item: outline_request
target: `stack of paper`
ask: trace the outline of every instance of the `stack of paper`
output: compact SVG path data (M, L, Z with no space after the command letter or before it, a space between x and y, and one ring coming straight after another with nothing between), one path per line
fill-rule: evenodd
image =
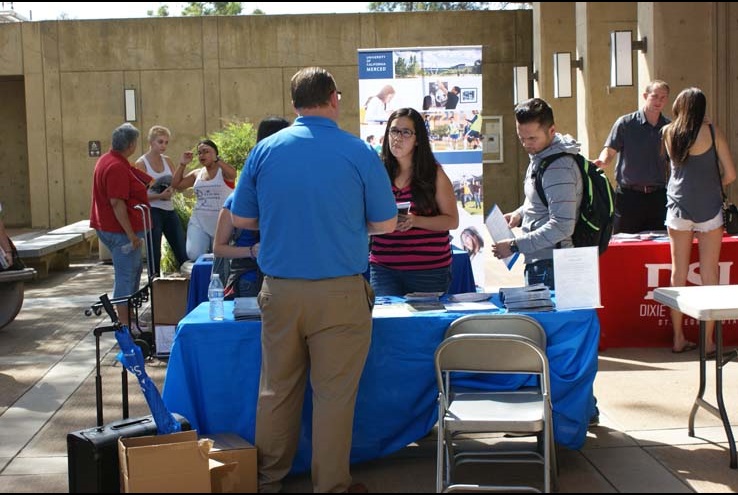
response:
M535 284L523 287L503 288L500 289L500 298L506 308L510 311L552 311L554 307L550 291L544 284Z
M413 292L407 293L404 297L405 301L438 301L443 294L442 292Z
M410 310L414 312L423 311L447 311L444 305L440 300L440 296L444 294L440 292L413 292L405 295L405 300Z
M449 296L449 301L456 302L475 302L488 301L492 297L493 293L473 292L469 292L467 293L462 293L454 294Z
M257 320L261 318L260 309L256 297L239 297L234 299L234 307L233 314L235 320Z

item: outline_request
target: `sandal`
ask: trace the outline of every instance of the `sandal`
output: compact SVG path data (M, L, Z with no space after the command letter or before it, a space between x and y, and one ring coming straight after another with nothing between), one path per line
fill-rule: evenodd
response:
M694 350L698 347L696 343L691 342L687 341L685 343L680 350L677 350L672 348L671 352L677 354L686 352Z

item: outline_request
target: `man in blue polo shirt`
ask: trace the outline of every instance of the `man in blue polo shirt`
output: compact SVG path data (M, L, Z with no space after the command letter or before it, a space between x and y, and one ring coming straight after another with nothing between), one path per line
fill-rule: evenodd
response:
M368 265L368 235L391 232L396 228L397 209L389 178L376 152L360 139L338 128L340 94L332 75L322 68L310 67L298 71L291 80L291 98L298 117L290 127L260 142L250 153L236 189L232 209L234 226L260 230L261 244L257 261L265 277L258 301L262 312L262 362L255 439L258 455L259 493L278 492L283 478L289 473L298 444L304 390L309 371L313 395L312 483L314 492L366 492L361 484L352 485L349 467L354 409L359 381L370 346L374 293L363 275Z
M643 94L644 102L643 108L633 113L621 116L614 124L599 157L594 163L602 168L608 165L617 153L619 156L615 171L616 180L614 233L634 233L650 230L665 230L666 204L666 186L668 178L669 163L661 145L661 129L671 121L662 115L662 110L668 101L670 88L666 82L659 80L654 80L647 85Z

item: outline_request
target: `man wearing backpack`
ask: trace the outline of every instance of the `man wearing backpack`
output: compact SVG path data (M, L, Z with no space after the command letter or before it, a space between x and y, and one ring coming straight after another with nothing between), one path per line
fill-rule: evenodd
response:
M670 89L666 81L654 80L647 85L643 94L644 102L642 109L619 117L614 124L598 159L593 163L602 169L611 163L616 154L619 155L615 171L615 179L616 183L614 233L635 233L651 230L665 230L666 204L666 188L669 166L668 158L662 150L661 129L671 121L660 112L668 102Z
M493 253L498 258L505 258L518 251L526 256L524 272L526 284L543 283L551 289L555 289L553 265L553 249L573 247L572 236L579 213L579 207L583 192L582 177L574 157L579 152L580 146L570 135L563 136L555 131L553 111L544 99L535 98L519 103L515 109L516 127L520 142L531 158L524 181L525 201L520 207L504 216L511 228L522 227L522 235L511 239L503 239L493 245ZM535 183L539 168L546 158L562 152L569 153L571 157L563 156L550 163L542 177L542 183L545 200L538 195Z
M525 201L518 209L504 215L510 228L522 227L523 235L510 239L503 239L492 246L495 257L504 259L517 251L525 255L524 276L527 285L542 283L551 289L555 289L553 258L553 249L574 247L572 241L583 193L582 174L574 157L579 153L580 146L571 136L558 134L555 130L553 111L544 99L534 98L518 104L515 109L517 135L523 147L531 158L524 181ZM536 187L536 178L543 163L548 162L547 158L560 153L568 153L571 157L561 156L550 162L540 180L545 199L540 197ZM592 395L589 426L597 426L599 422L599 411L596 398Z

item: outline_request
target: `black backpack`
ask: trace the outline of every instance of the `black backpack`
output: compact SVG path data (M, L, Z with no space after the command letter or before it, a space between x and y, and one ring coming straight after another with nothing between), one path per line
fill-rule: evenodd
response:
M563 156L569 156L574 158L582 175L583 191L579 214L572 237L574 247L598 246L600 256L607 248L612 234L614 213L614 191L604 171L580 154L572 154L563 152L543 158L534 177L536 190L545 207L549 206L542 187L542 175L551 163Z

